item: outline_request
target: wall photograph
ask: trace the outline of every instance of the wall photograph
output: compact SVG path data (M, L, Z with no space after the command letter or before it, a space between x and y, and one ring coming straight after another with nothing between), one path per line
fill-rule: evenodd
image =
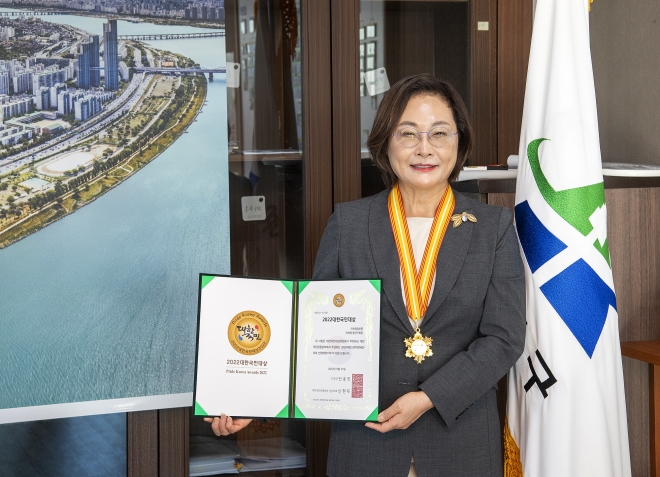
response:
M14 4L0 10L0 423L100 413L185 406L192 402L198 273L229 273L228 152L224 30L220 21L216 28L188 25L96 12L21 12ZM181 17L210 18L210 11L181 11Z

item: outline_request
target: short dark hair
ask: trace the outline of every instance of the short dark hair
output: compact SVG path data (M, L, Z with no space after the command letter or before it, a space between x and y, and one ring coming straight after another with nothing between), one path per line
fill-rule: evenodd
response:
M398 182L398 178L391 167L387 153L389 140L411 98L418 95L433 95L438 96L444 100L453 113L453 118L457 126L458 136L458 150L456 164L448 179L450 183L455 180L471 152L473 145L473 132L466 107L460 96L451 84L436 78L430 74L420 74L407 77L399 81L387 91L377 111L371 132L367 141L367 146L375 163L380 170L385 184L389 189Z

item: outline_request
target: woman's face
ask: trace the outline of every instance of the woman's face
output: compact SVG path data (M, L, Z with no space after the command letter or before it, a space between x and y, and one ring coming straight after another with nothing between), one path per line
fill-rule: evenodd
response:
M403 128L408 128L412 127L421 132L427 132L438 126L445 127L453 134L457 132L457 127L451 110L444 100L437 95L415 95L410 99L398 123L389 140L388 155L391 166L399 181L399 186L406 190L442 191L447 186L449 177L456 163L458 147L458 135L452 136L448 143L441 147L434 147L429 143L427 134L422 134L420 140L415 147L404 147L399 143L396 133Z

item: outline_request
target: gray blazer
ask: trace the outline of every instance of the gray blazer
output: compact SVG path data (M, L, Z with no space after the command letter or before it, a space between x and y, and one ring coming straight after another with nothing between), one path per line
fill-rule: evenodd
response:
M496 384L522 353L525 335L525 291L523 266L509 210L484 204L456 193L455 213L469 212L477 218L477 223L467 222L454 229L450 223L437 259L436 283L425 318L421 326L422 335L433 337L433 356L418 364L413 359L405 357L403 340L413 334L402 296L399 260L388 216L387 190L372 197L337 205L324 233L315 265L314 279L382 278L380 398L382 411L405 393L423 390L435 405L406 430L396 430L383 434L367 428L360 422L333 422L327 472L330 477L366 476L383 477L407 477L413 455L418 476L484 477L502 475L500 430L496 399Z

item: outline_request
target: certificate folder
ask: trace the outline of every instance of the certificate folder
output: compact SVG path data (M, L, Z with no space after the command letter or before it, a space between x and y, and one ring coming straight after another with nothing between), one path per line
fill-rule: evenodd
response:
M376 421L379 410L380 302L381 281L377 279L353 280L276 280L200 274L197 341L194 394L194 414L200 416L218 416L223 413L232 416L268 418L323 419Z

